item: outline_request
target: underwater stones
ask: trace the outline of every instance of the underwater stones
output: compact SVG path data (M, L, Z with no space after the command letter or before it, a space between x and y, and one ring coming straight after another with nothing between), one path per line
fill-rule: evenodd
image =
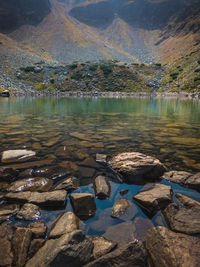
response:
M117 244L116 242L110 241L103 237L92 237L92 241L94 246L93 251L93 255L94 259L96 259L108 253L115 248L116 248Z
M146 248L150 256L153 266L158 267L162 266L163 267L170 267L168 266L175 267L179 266L182 267L194 267L199 266L200 239L198 238L187 235L180 233L176 233L164 227L160 226L159 227L155 227L149 230L148 231L146 237Z
M172 190L170 186L168 186L161 184L156 184L149 187L150 186L145 186L144 189L143 189L133 197L134 200L140 204L141 204L144 209L150 214L154 214L159 210L165 208L168 204L172 202Z
M81 166L84 166L97 169L101 167L93 158L87 158L81 162L80 163Z
M30 203L25 203L21 208L19 212L17 213L16 217L17 219L26 220L31 220L38 219L40 215L40 210L38 206Z
M13 262L13 266L19 267L24 266L27 258L29 246L30 246L32 236L32 232L29 229L25 228L17 228L13 237L12 244L14 257Z
M189 187L196 190L200 191L200 173L193 174L188 172L182 171L169 171L171 172L166 172L162 177L162 178L175 183L179 184L183 186Z
M92 217L93 217L96 211L96 206L95 202L94 195L89 193L72 193L70 196L71 203L74 211L77 216L82 219L82 218L85 219Z
M33 235L33 237L38 238L44 238L46 234L47 228L46 224L42 221L37 221L39 220L32 222L27 225L27 228L30 229Z
M135 235L138 240L145 241L146 232L153 227L154 227L154 225L150 219L141 217L136 217L133 222L135 230Z
M113 169L121 175L124 180L128 183L135 184L142 184L152 179L154 180L160 178L166 170L166 167L157 159L153 157L145 155L141 153L135 152L130 152L128 153L123 153L119 154L111 159L110 164Z
M94 168L84 167L80 167L79 170L81 176L86 178L89 177L89 178L93 177L95 173L95 169Z
M100 199L104 199L109 198L111 189L109 182L108 182L106 177L102 176L97 176L99 177L96 177L94 181L94 185L95 195Z
M7 219L12 216L16 214L19 210L20 209L19 205L15 204L6 204L8 205L4 205L0 207L0 222Z
M78 230L71 233L67 233L56 239L51 239L46 241L45 245L40 248L34 256L27 262L26 267L35 267L58 266L62 267L67 266L82 266L86 264L90 259L92 255L93 245L91 239L86 236L82 231Z
M188 208L180 206L174 203L171 203L163 212L163 214L168 225L171 230L188 234L196 234L200 233L200 208Z
M71 212L67 212L59 216L59 217L54 224L49 234L49 238L59 238L61 235L72 232L78 229L78 226L79 220L75 215L75 214Z
M11 168L0 167L0 182L4 181L5 182L11 182L15 180L16 180L17 176L18 178L19 173L18 171Z
M79 185L79 180L75 177L69 177L64 180L55 185L55 188L53 189L58 190L66 190L67 192L71 192L77 189L78 189Z
M127 244L127 243L111 252L87 264L85 267L99 267L103 266L110 267L116 266L121 267L131 266L140 267L144 267L148 266L147 261L147 254L141 242L137 240L135 240L131 242Z
M127 194L129 190L125 189L122 190L118 193L122 196L126 195Z
M2 157L1 160L3 163L14 162L23 162L28 160L34 157L36 154L35 152L30 150L31 151L27 150L7 150L2 153Z
M115 218L119 218L123 215L132 204L129 200L125 199L121 199L117 201L114 204L113 209L112 207L112 212L111 217Z
M9 202L25 203L27 202L35 204L41 206L57 207L64 206L66 202L66 200L67 192L64 190L55 190L57 191L45 192L44 193L25 191L27 192L9 193L5 195L5 199Z
M53 181L46 178L39 177L36 177L32 178L24 179L13 182L7 190L7 191L12 192L32 191L46 191L50 189L53 184Z

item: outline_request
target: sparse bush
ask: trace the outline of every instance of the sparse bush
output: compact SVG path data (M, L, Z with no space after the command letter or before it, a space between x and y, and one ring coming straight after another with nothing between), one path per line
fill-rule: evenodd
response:
M197 68L197 70L196 68L194 72L200 72L200 68Z
M174 72L176 73L171 73L170 76L173 80L177 79L177 78L179 74L178 72Z
M194 82L199 81L200 81L200 77L195 77L194 80Z
M96 71L98 67L98 64L94 64L90 66L89 69L91 71Z
M29 66L25 67L21 67L20 70L22 71L29 72L33 72L35 68L34 66Z
M77 68L78 64L77 66L77 63L74 63L68 67L73 70Z
M200 60L198 60L197 63L200 64Z
M163 66L160 64L162 63L156 63L155 65L159 67Z
M113 65L107 65L103 64L99 66L101 67L100 68L103 72L105 76L108 76L111 72L112 74L113 69Z
M53 84L55 83L55 81L52 77L52 79L50 79L50 83Z
M77 73L73 73L71 76L71 79L78 80L82 79L83 76L82 75L80 72L75 72Z

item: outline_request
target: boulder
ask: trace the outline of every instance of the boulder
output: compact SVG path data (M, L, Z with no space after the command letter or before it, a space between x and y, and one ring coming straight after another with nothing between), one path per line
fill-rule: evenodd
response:
M54 224L49 234L49 238L57 238L64 234L72 232L78 229L78 227L79 219L74 215L75 214L71 212L67 212L59 216L59 217Z
M17 219L26 220L31 220L38 219L40 216L40 210L38 206L30 203L25 203L17 214L16 217Z
M171 172L166 172L162 177L162 178L174 183L181 184L179 185L187 187L200 191L200 172L195 174L189 173L190 172L180 171L169 171Z
M24 162L34 157L37 154L33 151L25 150L7 150L2 153L2 157L1 160L3 163L14 162Z
M57 190L65 190L70 193L71 192L77 189L78 189L79 185L79 180L75 177L70 177L62 181L55 185L54 189Z
M115 266L120 267L127 267L131 266L138 267L146 267L148 266L147 261L147 254L141 242L137 240L136 240L124 245L117 249L91 262L84 267L103 267L101 266L111 267Z
M180 206L174 203L171 203L163 212L164 216L167 223L170 229L177 232L180 232L188 234L196 234L200 233L200 208L188 208Z
M122 179L126 182L132 184L143 184L152 180L153 179L154 180L160 178L166 170L166 167L157 159L153 157L145 155L141 153L135 152L131 152L127 153L122 153L112 158L113 159L109 162L112 168L121 175Z
M4 205L0 207L0 222L5 220L14 215L18 212L20 208L19 205L15 204L6 204L8 205Z
M106 231L103 235L106 239L111 240L114 242L118 243L118 246L120 246L128 243L133 241L135 239L136 235L136 229L134 225L131 221L127 221L129 222L118 223L120 224L109 226Z
M188 197L181 194L177 194L175 195L177 199L178 199L180 203L184 205L185 207L192 208L199 208L200 210L200 202L194 200Z
M94 246L93 251L93 255L94 259L96 259L108 253L112 250L117 247L117 243L112 241L110 241L103 237L92 237L92 241Z
M19 173L18 171L11 168L7 168L1 167L0 170L0 182L4 181L5 182L11 182L15 180L16 180L17 176L18 178Z
M39 267L56 266L63 267L68 266L66 267L82 266L87 263L90 259L92 254L93 246L91 239L84 235L83 231L78 230L71 233L67 233L63 235L57 239L51 239L47 241L43 247L39 249L37 253L27 262L26 267L36 267L41 266Z
M39 239L39 238L37 239L33 239L30 246L28 253L28 259L32 258L41 247L44 246L45 242L45 240L43 239Z
M172 203L172 191L171 187L166 185L160 184L154 184L156 185L146 186L145 186L143 190L142 190L133 197L134 200L140 204L149 215L153 215L159 210L165 208L171 201Z
M31 230L32 233L34 238L44 238L46 235L47 228L46 224L42 221L34 221L36 222L32 222L27 225L27 228Z
M12 243L14 257L13 264L14 266L19 267L24 266L27 258L29 246L30 246L32 236L32 232L28 229L26 228L17 228L14 235Z
M133 222L134 227L135 231L135 236L138 240L143 241L145 241L146 232L153 227L154 227L154 225L150 219L141 217L136 217L134 221Z
M40 193L38 192L29 192L31 191L14 193L9 193L5 195L5 199L10 202L15 202L20 203L18 202L25 203L27 202L32 203L41 206L58 207L63 206L66 204L66 200L67 192L64 190L56 190L56 191Z
M36 177L32 178L24 179L13 182L7 190L7 191L12 192L32 191L47 191L52 187L53 183L53 181L46 178Z
M70 196L71 203L74 211L77 216L81 219L87 219L94 216L94 215L96 211L96 206L94 196L93 194L85 193L72 193Z
M111 217L114 218L121 218L121 219L129 217L128 219L132 219L132 217L138 213L137 209L129 200L125 199L121 199L117 201L116 201L113 206L112 211Z
M13 258L12 243L11 243L13 235L13 231L12 227L7 223L9 222L5 222L1 224L0 225L0 266L12 266Z
M190 236L180 233L176 233L171 231L163 226L158 226L160 227L155 227L151 229L147 232L146 239L146 248L151 258L152 266L157 267L195 267L199 266L200 239L195 237Z
M111 189L109 182L108 182L106 177L102 176L97 176L99 177L96 177L94 181L94 185L95 195L100 199L104 199L109 198Z

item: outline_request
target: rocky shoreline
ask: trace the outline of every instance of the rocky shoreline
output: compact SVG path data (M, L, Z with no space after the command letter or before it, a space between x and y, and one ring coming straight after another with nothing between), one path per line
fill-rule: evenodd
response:
M150 264L155 267L182 266L194 267L199 265L200 238L193 236L200 233L200 203L182 194L174 194L171 186L160 183L163 179L186 187L190 187L199 192L200 188L200 173L195 174L178 171L170 171L156 158L137 152L131 152L118 154L107 161L107 156L103 154L96 154L96 164L105 164L127 184L140 184L145 186L137 194L133 195L133 200L129 201L126 197L128 190L119 191L121 198L115 202L110 213L110 218L123 220L119 224L110 226L102 236L96 236L86 235L83 230L79 230L79 225L82 221L93 217L97 211L99 201L109 199L112 190L108 178L102 174L93 179L93 193L75 191L80 188L78 179L68 176L60 179L57 183L53 184L51 179L44 177L36 177L20 179L20 171L9 167L11 163L29 162L37 156L35 152L30 150L9 150L2 153L0 172L1 182L7 182L7 188L1 190L0 199L0 266L25 266L29 267L38 266L85 266L89 267L104 266L130 266L146 267ZM72 211L67 211L58 216L50 228L40 219L42 209L60 209L67 205L67 195L72 207ZM154 227L152 222L148 219L148 226L143 229L142 218L136 217L137 211L137 204L150 219L160 210L168 228L164 225ZM11 218L22 220L13 224ZM133 222L130 218L135 218ZM21 223L28 222L28 224Z

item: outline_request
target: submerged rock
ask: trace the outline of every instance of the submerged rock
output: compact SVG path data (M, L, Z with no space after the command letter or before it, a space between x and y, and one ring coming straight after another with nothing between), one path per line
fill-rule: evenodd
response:
M82 219L87 219L94 216L94 215L96 211L96 206L95 202L94 195L87 193L72 193L70 196L71 203L74 211L76 215Z
M121 199L117 201L114 204L113 209L112 207L112 212L111 217L115 218L119 218L123 215L132 204L129 200L125 199Z
M170 186L168 186L161 184L155 184L146 189L144 189L134 196L133 199L137 202L142 205L149 215L154 214L159 210L165 208L171 201L172 203L172 190Z
M112 168L121 175L124 180L128 183L133 184L142 184L149 181L153 179L154 180L160 178L166 170L165 166L157 159L150 156L145 155L141 153L135 152L132 152L128 153L122 153L112 158L113 159L109 162Z
M78 229L78 227L79 219L74 215L75 214L71 212L67 212L59 216L59 217L54 224L49 234L49 238L57 238L64 234L72 232Z
M146 248L150 256L153 266L158 267L178 267L176 266L183 267L195 267L199 266L200 239L198 238L179 233L175 233L164 227L160 226L159 227L155 227L151 229L147 232L146 239Z
M117 249L91 262L84 267L103 267L101 266L111 267L115 266L120 267L127 267L131 266L138 267L146 267L148 266L147 261L147 254L141 242L137 240L135 240Z
M2 157L1 160L3 163L12 162L23 162L28 160L34 157L37 154L33 151L25 150L7 150L2 153Z
M71 192L77 189L78 189L79 185L79 180L75 177L70 177L62 181L57 184L56 184L54 189L57 190L65 190L70 193Z
M180 206L174 203L171 203L163 212L164 216L167 223L171 230L188 234L196 234L200 233L200 208L188 208Z
M38 219L40 216L40 211L39 207L33 204L29 203L25 203L17 214L16 216L18 219L25 220L31 220Z
M14 215L17 214L18 210L19 212L20 206L16 204L6 204L8 205L4 205L0 207L0 222L5 220Z
M14 258L13 263L14 266L19 267L24 266L27 258L29 246L30 246L32 236L32 232L29 229L25 228L17 228L14 235L12 243L13 247Z
M96 177L94 181L94 185L95 195L100 199L102 199L109 198L111 189L109 182L108 182L106 177L102 176L97 176L99 177Z
M129 190L125 189L122 190L118 193L122 196L126 195L127 194Z
M43 247L39 249L37 253L27 262L26 267L36 267L41 266L39 267L55 266L64 267L66 266L71 267L78 266L82 266L87 263L90 259L92 255L93 245L91 239L84 235L83 231L78 230L71 233L64 234L60 238L56 239L51 239L47 241Z
M182 171L170 171L165 173L162 178L172 182L175 183L179 184L183 186L187 187L200 191L200 173L193 174L188 172Z
M18 178L19 173L18 171L11 168L7 168L1 167L0 170L0 182L4 181L5 182L11 182L15 180L16 180L17 176Z
M110 241L103 237L92 237L92 241L94 246L93 252L93 256L95 260L96 259L108 253L115 248L116 248L117 244L116 242Z
M7 223L9 222L5 222L1 224L0 225L0 266L12 266L13 258L12 243L11 243L13 235L13 231L12 227Z
M42 206L58 207L63 206L65 205L66 201L67 192L64 190L56 190L58 191L46 192L42 193L36 192L29 192L31 191L14 193L9 193L5 195L5 199L10 202L25 203L27 202Z
M31 178L20 180L13 182L7 190L7 191L12 192L32 191L47 191L52 187L53 183L53 181L46 178L36 177L32 178Z

